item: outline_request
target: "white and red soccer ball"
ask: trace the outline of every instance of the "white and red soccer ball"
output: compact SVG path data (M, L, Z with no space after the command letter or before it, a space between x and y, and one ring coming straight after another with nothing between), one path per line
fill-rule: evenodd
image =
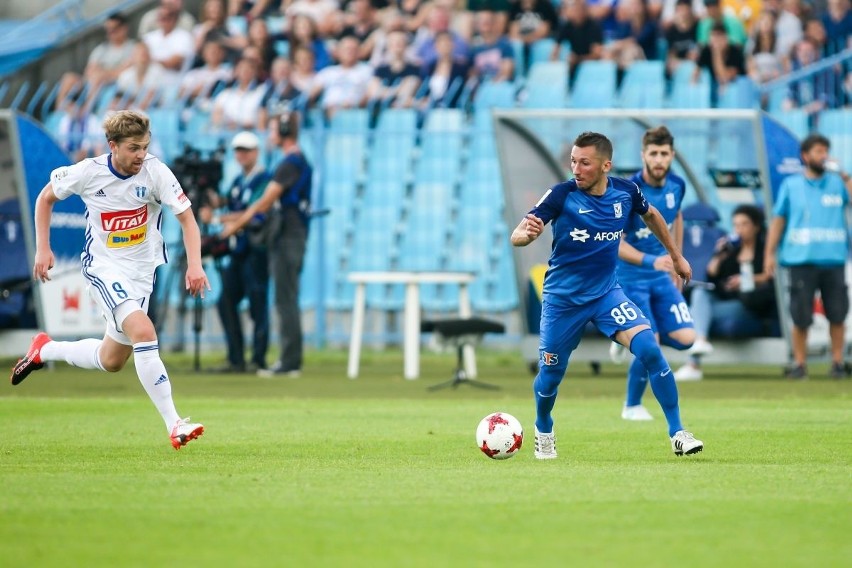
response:
M507 459L513 456L520 450L523 440L523 429L519 421L513 416L504 412L495 412L487 416L480 421L476 431L476 442L482 452L490 458L500 460Z

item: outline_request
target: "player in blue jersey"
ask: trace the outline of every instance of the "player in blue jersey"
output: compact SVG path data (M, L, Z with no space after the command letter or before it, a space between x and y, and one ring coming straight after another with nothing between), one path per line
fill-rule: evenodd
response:
M639 212L635 211L628 217L620 246L617 278L629 298L633 300L650 321L660 343L682 350L690 349L696 337L693 322L686 302L677 283L672 279L672 262L663 245L651 232L640 217ZM645 131L642 143L642 155L643 169L630 178L640 189L647 200L663 217L678 249L682 248L683 228L681 205L685 191L685 181L669 171L674 155L674 137L664 125ZM628 420L651 420L652 416L640 402L648 381L647 371L639 358L634 358L628 369L626 401L622 411L622 418ZM625 353L624 346L614 341L610 353L614 361L619 362Z
M551 187L512 232L511 241L514 246L526 246L541 236L547 223L553 222L553 245L544 282L540 331L540 349L539 371L533 383L537 416L535 426L535 458L552 459L557 457L552 414L558 389L567 368L570 355L579 343L587 323L593 322L601 332L626 346L643 363L649 374L652 389L660 404L667 420L672 449L676 455L692 454L703 450L703 443L683 428L680 417L677 389L671 369L663 356L650 322L626 295L618 283L615 272L621 235L632 213L638 213L671 256L673 271L687 282L691 276L691 267L675 245L659 212L647 202L636 184L628 180L606 175L611 171L612 145L605 135L586 131L575 139L571 154L573 179Z

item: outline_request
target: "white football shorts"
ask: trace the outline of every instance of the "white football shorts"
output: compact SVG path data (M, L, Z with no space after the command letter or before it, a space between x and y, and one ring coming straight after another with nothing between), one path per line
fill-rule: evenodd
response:
M100 308L107 325L106 334L115 341L124 345L132 345L132 341L123 333L122 324L128 315L134 311L141 310L147 313L153 288L154 274L148 274L129 276L111 267L101 267L89 266L83 268L83 274L88 283L88 291Z

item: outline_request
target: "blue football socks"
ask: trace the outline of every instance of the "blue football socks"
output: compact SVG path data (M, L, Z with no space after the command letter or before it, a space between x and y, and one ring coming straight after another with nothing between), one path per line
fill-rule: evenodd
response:
M678 402L678 394L673 373L664 357L658 344L654 333L649 328L640 332L633 337L630 347L631 351L642 363L649 373L652 390L661 406L667 421L669 429L669 436L673 436L678 431L683 429L680 417Z

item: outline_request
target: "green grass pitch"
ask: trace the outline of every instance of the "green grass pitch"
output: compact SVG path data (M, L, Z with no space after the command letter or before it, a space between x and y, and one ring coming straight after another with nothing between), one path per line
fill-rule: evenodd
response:
M311 353L300 380L192 374L188 358L167 358L178 411L206 424L206 434L177 453L170 446L163 425L135 378L132 365L117 375L80 371L61 365L35 374L18 387L0 386L0 566L141 566L393 566L691 566L849 566L852 553L852 382L820 379L827 370L814 366L810 382L782 381L778 367L710 367L706 381L679 385L684 422L707 446L702 454L678 459L671 452L661 412L649 391L646 403L656 421L632 424L620 420L624 368L605 363L603 375L592 378L585 364L574 364L562 386L555 414L559 459L540 463L532 455L533 408L529 376L518 356L502 353L479 353L480 378L503 387L494 393L468 387L427 393L426 386L450 379L453 355L424 354L421 380L404 381L400 353L364 353L361 379L346 380L344 353ZM515 458L501 462L486 459L474 445L477 421L496 409L517 415L527 431L523 449Z

